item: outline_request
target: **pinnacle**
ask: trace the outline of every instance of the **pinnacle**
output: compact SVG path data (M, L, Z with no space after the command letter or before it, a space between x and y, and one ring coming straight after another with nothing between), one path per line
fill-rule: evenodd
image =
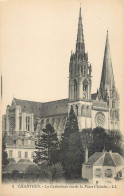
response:
M114 82L114 78L112 64L110 51L109 42L108 30L107 29L106 41L104 55L103 63L102 72L100 86L100 90L103 91L107 89L110 90L113 88Z
M78 29L77 34L77 38L76 51L79 52L84 52L85 51L84 47L85 49L84 42L83 30L82 19L81 12L81 8L80 6L79 14Z

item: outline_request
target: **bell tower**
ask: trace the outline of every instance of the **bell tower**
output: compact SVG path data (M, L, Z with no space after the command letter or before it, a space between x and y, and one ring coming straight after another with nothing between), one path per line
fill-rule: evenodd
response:
M106 101L108 104L109 113L108 126L109 129L119 129L119 122L120 124L119 115L119 102L120 100L118 92L115 86L114 76L113 71L112 63L110 51L109 41L108 30L107 32L106 41L104 54L103 65L102 69L101 80L100 84L99 93L101 96L102 100Z
M81 9L80 7L79 17L78 28L76 46L76 50L74 54L72 51L70 59L69 72L69 102L72 102L81 100L85 99L86 100L90 100L91 98L91 70L92 72L91 64L89 64L88 59L88 53L85 52L85 47L83 31L82 18L81 13Z
M76 48L75 52L71 52L69 68L69 105L72 105L78 118L78 121L79 121L80 116L86 117L86 116L91 114L87 114L87 110L86 108L88 103L88 108L91 101L91 76L92 68L88 61L88 53L85 52L85 47L83 31L82 19L81 12L81 8L80 6L79 14L78 29L77 33ZM81 125L81 129L86 127L87 126L82 127ZM80 122L77 123L79 123L79 127L80 126ZM70 112L70 108L69 106L69 110ZM83 105L83 110L82 108ZM88 110L89 112L89 107Z

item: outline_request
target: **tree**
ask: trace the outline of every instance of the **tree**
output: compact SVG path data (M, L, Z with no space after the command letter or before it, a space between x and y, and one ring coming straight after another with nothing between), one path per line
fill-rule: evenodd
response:
M71 109L68 117L67 120L65 128L65 132L64 133L66 137L67 135L67 137L71 134L75 132L79 132L79 130L77 118L74 111L72 106L71 105Z
M124 142L123 137L120 131L118 130L106 130L101 127L96 127L94 130L90 129L85 129L81 131L81 137L83 148L87 147L88 148L88 152L89 156L90 156L96 152L102 152L103 150L104 149L108 151L112 150L113 152L117 152L124 156Z
M109 143L108 141L108 147L107 145L108 150L112 150L113 152L117 152L123 156L124 156L124 139L122 133L118 130L108 130L108 139Z
M63 180L64 178L64 173L63 168L61 164L62 163L57 163L54 165L52 165L50 169L51 169L52 177L52 181L58 181L56 182Z
M9 162L8 157L8 155L6 151L6 134L4 134L2 138L2 167L3 169L7 166Z
M66 178L70 179L71 178L75 178L80 176L81 174L81 167L83 160L84 156L83 156L84 154L82 146L80 134L78 126L77 118L74 112L73 108L72 106L67 120L67 121L64 133L62 137L61 145L60 150L60 154L61 158L60 159L62 163L65 173Z
M101 127L97 127L93 130L92 135L93 133L93 142L90 149L89 150L89 155L91 155L95 153L96 152L102 152L104 148L105 149L107 150L108 138L108 136L105 130L106 129L104 129Z
M57 162L58 160L58 152L59 144L57 136L57 134L54 129L50 124L47 124L45 129L42 130L42 132L38 138L38 139L35 149L36 147L37 151L35 151L34 162L36 163L40 163L45 160L47 161L48 165L51 165Z
M85 149L87 146L88 149L92 146L93 142L93 133L92 129L88 128L90 129L83 129L80 134L81 134L81 139L83 148Z

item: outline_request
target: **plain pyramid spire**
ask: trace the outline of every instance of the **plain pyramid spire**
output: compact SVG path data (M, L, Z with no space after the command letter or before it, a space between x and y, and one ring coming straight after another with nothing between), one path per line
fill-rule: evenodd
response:
M79 14L78 29L77 36L76 51L77 52L85 52L84 38L83 33L82 17L81 12L81 8L80 6Z
M115 86L113 71L111 58L110 49L109 43L108 30L107 32L106 41L104 55L103 64L101 78L100 86L100 90L103 92L104 90L108 90L108 91L113 89Z

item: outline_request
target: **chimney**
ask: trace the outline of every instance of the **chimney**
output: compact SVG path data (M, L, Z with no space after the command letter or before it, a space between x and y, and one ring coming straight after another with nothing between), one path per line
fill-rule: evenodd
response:
M89 162L88 161L88 148L86 146L85 151L85 163Z

